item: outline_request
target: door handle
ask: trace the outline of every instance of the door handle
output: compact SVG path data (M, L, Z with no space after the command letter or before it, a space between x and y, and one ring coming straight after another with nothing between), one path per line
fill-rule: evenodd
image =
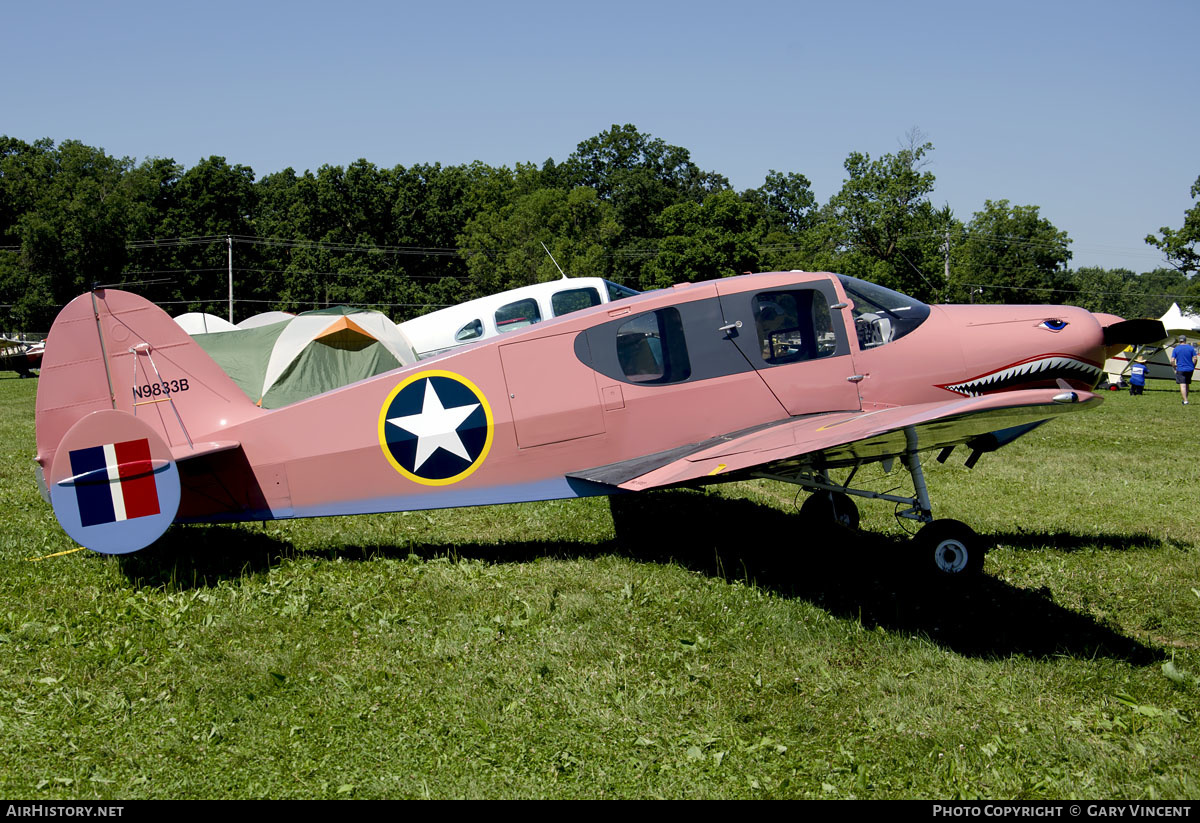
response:
M853 375L846 378L848 382L858 383L864 380L867 375Z
M738 320L737 321L727 324L723 326L718 329L719 332L728 332L733 331L742 327L742 321Z

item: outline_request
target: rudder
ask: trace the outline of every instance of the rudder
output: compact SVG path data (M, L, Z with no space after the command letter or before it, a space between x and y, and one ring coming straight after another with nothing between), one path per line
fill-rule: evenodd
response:
M214 439L223 428L262 414L219 366L164 311L140 296L113 289L99 289L76 298L59 313L48 336L36 402L37 461L43 473L49 472L63 437L78 421L95 411L114 410L126 412L145 424L181 459L198 443Z

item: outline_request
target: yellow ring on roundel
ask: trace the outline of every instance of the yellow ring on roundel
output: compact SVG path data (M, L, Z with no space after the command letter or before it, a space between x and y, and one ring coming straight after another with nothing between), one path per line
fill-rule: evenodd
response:
M393 468L403 476L422 485L439 486L448 485L461 481L473 473L484 461L490 450L494 433L494 418L489 404L484 394L473 382L460 375L445 370L428 370L409 376L390 391L381 407L378 422L378 438L384 455ZM486 420L486 436L482 449L470 464L461 472L452 476L443 478L428 478L420 476L400 465L390 449L385 433L388 411L397 395L410 385L426 378L444 378L455 382L465 388L478 400Z

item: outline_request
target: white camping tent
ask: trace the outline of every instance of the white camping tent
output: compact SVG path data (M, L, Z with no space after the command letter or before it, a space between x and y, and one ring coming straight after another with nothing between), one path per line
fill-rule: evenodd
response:
M252 400L265 408L276 408L416 362L417 357L409 340L391 320L379 312L343 307L335 307L300 314L283 323L192 336L226 372Z
M189 335L226 332L234 330L238 327L223 318L211 314L198 312L189 312L175 317L175 322Z

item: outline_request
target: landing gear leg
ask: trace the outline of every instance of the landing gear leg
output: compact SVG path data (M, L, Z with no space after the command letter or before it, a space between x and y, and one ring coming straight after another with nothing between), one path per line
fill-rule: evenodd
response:
M916 430L911 427L905 429L907 452L903 458L913 480L916 505L903 515L925 523L913 539L918 570L922 576L931 575L936 580L965 580L977 576L983 568L985 549L983 542L969 526L955 519L933 520L930 500L919 456Z
M912 479L915 496L905 497L850 487L859 464L854 465L849 477L841 484L834 484L825 468L802 470L784 474L757 473L753 476L796 484L809 491L810 495L799 511L813 522L824 524L832 522L853 529L859 526L859 513L850 495L894 502L906 507L897 512L898 516L923 524L912 541L917 569L921 577L947 581L951 580L964 581L979 574L982 570L986 548L985 542L966 524L951 519L935 520L920 457L918 433L914 426L904 429L905 449L900 456Z

